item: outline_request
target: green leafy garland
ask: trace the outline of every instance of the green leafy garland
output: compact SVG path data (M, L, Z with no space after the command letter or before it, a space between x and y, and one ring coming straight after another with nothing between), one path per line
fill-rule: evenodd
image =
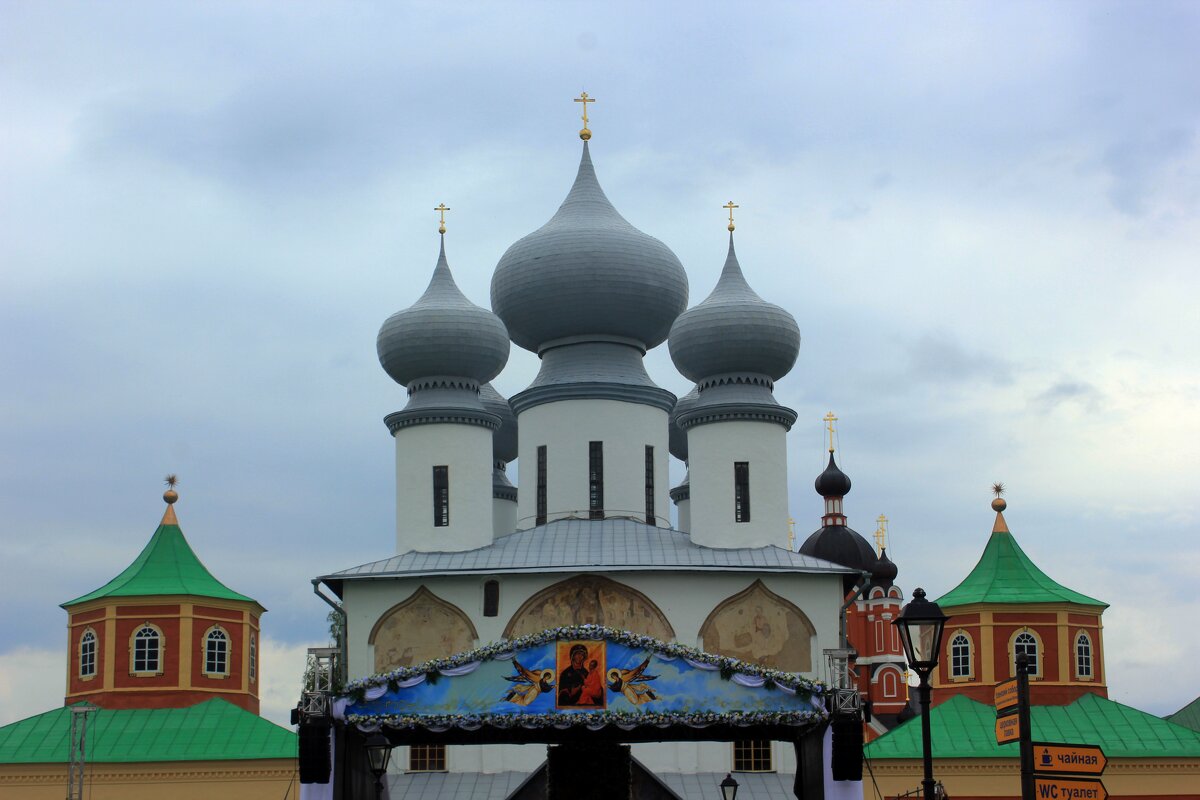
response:
M637 649L644 649L673 658L683 658L717 667L722 678L729 680L736 673L766 678L765 689L773 689L777 685L812 695L821 695L827 690L823 682L730 657L705 652L682 644L665 642L650 636L593 624L583 624L550 629L538 633L492 643L476 649L409 667L402 667L386 672L353 680L347 683L344 693L356 703L364 702L367 689L386 685L389 691L398 691L400 682L423 674L432 684L438 680L439 670L456 668L470 663L494 660L498 655L505 655L556 640L609 640ZM603 715L588 714L585 719L601 719ZM573 719L579 715L568 714L563 716Z

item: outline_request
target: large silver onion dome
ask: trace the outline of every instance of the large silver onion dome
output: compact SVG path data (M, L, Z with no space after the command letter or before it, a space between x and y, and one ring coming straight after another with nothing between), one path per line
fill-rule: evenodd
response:
M800 335L796 320L785 310L760 298L746 282L737 259L731 233L728 254L721 276L709 297L677 318L670 332L669 347L672 360L683 375L696 382L711 376L730 373L760 373L777 380L789 372L798 357Z
M431 281L421 298L411 307L395 313L384 322L377 337L378 358L385 371L397 382L404 385L417 378L436 376L462 377L483 383L498 375L506 363L510 345L505 326L495 314L471 303L459 290L453 279L446 258L443 238L438 260Z
M514 344L536 353L544 343L571 337L615 337L635 340L650 349L664 341L675 319L687 306L688 280L680 261L665 244L633 227L614 208L598 184L586 141L577 176L571 191L549 223L511 245L496 266L491 287L492 308L505 323Z
M489 382L479 386L479 398L485 410L499 417L501 421L500 427L493 433L493 460L507 463L516 459L518 454L518 436L517 419L508 402Z

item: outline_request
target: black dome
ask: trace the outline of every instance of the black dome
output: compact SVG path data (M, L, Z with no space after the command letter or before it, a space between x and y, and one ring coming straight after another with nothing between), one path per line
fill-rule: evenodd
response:
M817 493L823 497L838 497L847 495L851 488L851 479L836 466L833 453L831 451L828 466L816 479L814 485Z
M898 574L898 566L888 558L886 552L886 548L883 548L880 553L873 574L875 581L881 585L890 586Z
M872 547L863 536L843 525L830 525L815 531L800 548L800 553L873 574L878 560Z

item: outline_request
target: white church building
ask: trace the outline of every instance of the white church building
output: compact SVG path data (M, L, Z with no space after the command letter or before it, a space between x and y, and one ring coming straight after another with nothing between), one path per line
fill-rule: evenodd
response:
M605 196L593 165L585 126L582 156L572 188L548 222L510 246L494 268L490 310L471 304L454 284L444 227L429 286L417 302L384 321L376 345L385 373L407 390L407 404L384 420L396 446L396 526L394 547L380 540L381 559L317 579L343 602L349 678L355 679L563 625L597 623L815 678L825 678L824 650L839 647L839 620L849 568L789 549L786 438L797 414L776 401L772 388L789 373L799 354L800 332L792 314L755 294L734 251L733 220L723 273L702 301L689 308L689 278L669 247L627 222ZM395 749L391 797L512 796L547 757L544 745L428 745ZM681 798L719 795L709 776L732 772L743 783L743 800L789 788L797 759L790 744L752 741L636 743L632 756ZM511 342L540 356L540 372L529 386L506 400L489 384L506 366ZM696 387L681 399L657 385L642 364L647 351L666 343L676 368ZM670 458L685 462L688 475L679 486L668 486ZM516 486L505 474L515 460Z

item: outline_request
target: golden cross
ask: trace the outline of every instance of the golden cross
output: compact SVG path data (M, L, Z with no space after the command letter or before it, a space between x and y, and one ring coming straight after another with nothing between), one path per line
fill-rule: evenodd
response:
M728 231L733 232L735 228L733 216L733 209L741 207L731 201L730 201L722 207L729 210L729 216Z
M446 228L444 218L444 213L451 209L441 202L439 206L432 209L439 212L439 227L438 229L440 234L444 234L446 232Z
M579 97L574 99L574 102L580 102L583 106L583 112L582 116L583 126L579 133L581 139L587 142L591 137L591 132L588 128L587 104L596 102L595 98L590 97L584 90Z
M877 519L878 527L874 534L877 548L881 552L886 546L887 524L888 521L885 515L881 514Z
M834 444L834 424L838 419L831 410L823 419L826 423L826 425L829 435L829 452L833 453L835 449Z

